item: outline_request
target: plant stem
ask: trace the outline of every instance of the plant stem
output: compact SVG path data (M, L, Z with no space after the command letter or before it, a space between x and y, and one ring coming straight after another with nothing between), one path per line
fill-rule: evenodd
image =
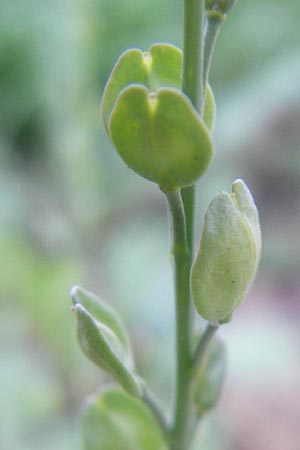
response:
M169 442L170 438L170 427L165 416L162 408L158 400L151 390L150 390L146 384L144 384L143 387L142 399L152 412L158 423L161 429L161 431L167 442Z
M171 220L173 243L172 251L174 258L174 268L176 308L176 392L172 440L172 450L183 450L186 448L187 436L190 412L190 406L189 397L192 366L190 330L190 324L191 320L189 302L190 304L190 258L187 239L185 217L180 191L165 192L169 204Z
M189 97L195 108L201 115L203 108L203 81L202 77L203 69L203 49L204 45L203 40L205 20L205 15L204 0L184 0L184 28L183 63L182 86L183 92Z
M205 7L204 9L205 0L184 0L184 29L183 60L182 90L191 101L197 111L202 115L204 98L202 73L203 75L203 40L205 20ZM191 259L193 251L193 230L195 202L195 187L192 186L182 189L182 196L186 218L187 236Z
M216 323L208 323L208 324L204 332L201 337L194 353L193 358L194 367L200 366L202 362L205 355L206 350L214 335L218 329L220 324Z
M208 82L209 72L211 64L212 56L220 28L222 24L226 18L226 16L220 13L213 11L208 12L208 16L205 35L204 53L203 70L203 82L204 90Z

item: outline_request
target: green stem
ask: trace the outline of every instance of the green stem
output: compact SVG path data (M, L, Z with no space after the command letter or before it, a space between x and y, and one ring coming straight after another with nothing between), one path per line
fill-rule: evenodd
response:
M190 258L187 240L185 217L180 191L165 192L169 204L171 220L173 243L174 268L176 307L176 390L174 417L172 439L172 450L185 450L188 438L188 433L190 418L190 386L192 367L190 327L191 329L190 302Z
M219 327L219 323L208 323L203 333L200 338L192 357L193 363L193 373L202 365L205 355L210 343ZM195 417L194 415L193 420L191 436L191 442L201 419L201 416Z
M152 412L158 423L160 427L162 433L166 440L166 442L170 442L170 427L166 418L164 412L160 403L156 397L146 384L143 385L142 399Z
M219 33L220 28L222 24L226 18L226 16L222 14L215 11L209 11L208 13L206 29L205 36L204 50L203 73L203 83L204 87L206 87L208 80L210 68L211 64L212 56L217 38Z
M184 0L184 29L183 62L182 89L185 94L189 97L195 108L201 115L203 108L203 81L202 77L203 69L203 40L205 21L205 13L204 0Z
M196 199L195 192L195 187L194 185L182 189L182 197L184 208L185 215L186 219L187 237L188 244L190 252L191 260L193 256L194 238L194 225L195 203Z
M193 358L194 367L199 367L203 361L208 346L219 327L219 323L208 323L208 324L204 332L201 337L194 353Z
M202 73L203 75L203 40L205 21L205 0L184 0L184 29L183 60L182 90L191 101L197 111L202 115L204 98ZM182 189L182 196L186 218L187 236L191 259L193 248L193 230L195 202L195 187L191 186Z

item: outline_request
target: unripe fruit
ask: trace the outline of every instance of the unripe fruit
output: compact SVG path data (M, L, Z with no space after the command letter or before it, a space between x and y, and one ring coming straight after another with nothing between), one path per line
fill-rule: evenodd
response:
M127 166L142 176L156 183L166 191L170 189L191 185L201 176L208 166L212 156L212 144L210 134L214 122L215 110L214 98L209 85L206 91L206 100L202 119L195 109L190 101L181 90L182 53L178 48L168 44L154 44L148 52L142 52L137 49L131 49L125 52L118 60L107 83L103 96L101 108L103 121L110 138L119 154Z
M258 213L250 191L242 180L236 180L233 184L232 194L221 192L211 202L206 213L204 227L201 240L199 252L192 270L191 281L192 295L196 309L203 318L213 323L218 322L228 321L236 307L242 302L254 278L260 257L261 243L261 238Z

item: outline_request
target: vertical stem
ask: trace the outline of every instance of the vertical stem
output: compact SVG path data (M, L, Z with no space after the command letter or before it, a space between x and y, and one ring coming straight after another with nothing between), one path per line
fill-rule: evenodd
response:
M189 307L190 301L190 284L189 280L190 272L190 258L187 239L185 217L180 191L166 192L166 195L170 210L173 240L174 269L175 281L176 313L176 353L177 357L176 366L176 390L175 407L172 440L172 450L185 450L188 437L188 428L190 412L190 400L189 396L192 361L190 335L190 321L191 319Z
M187 445L190 419L190 391L192 359L191 354L191 324L192 320L189 278L193 252L193 238L195 199L195 186L182 188L182 198L179 191L166 193L170 209L173 232L173 248L175 263L176 318L176 353L177 357L176 368L176 393L173 432L172 450L185 450ZM184 37L182 87L183 91L191 101L197 111L202 115L204 98L203 85L203 40L205 20L205 0L184 0Z
M203 85L206 87L208 80L212 57L213 52L215 45L219 32L221 26L226 17L226 16L211 10L208 14L207 26L206 28L204 49L203 72Z
M205 21L205 0L184 0L184 30L183 61L182 90L192 102L196 110L201 114L203 110L204 94L202 73L203 75L203 40ZM195 197L195 186L182 188L182 195L186 219L188 246L189 244L191 258L192 258L193 240L193 232Z
M203 82L202 78L203 68L203 40L205 20L204 21L205 15L204 0L184 0L184 28L183 63L183 70L182 89L185 94L189 97L195 108L201 115L203 108Z

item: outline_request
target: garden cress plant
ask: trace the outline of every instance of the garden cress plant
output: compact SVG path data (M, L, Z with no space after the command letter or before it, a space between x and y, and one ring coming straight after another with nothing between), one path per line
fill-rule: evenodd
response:
M231 320L234 310L243 300L254 278L259 261L261 244L259 221L256 207L250 192L242 180L233 181L232 193L222 192L212 200L206 213L199 249L195 260L193 256L194 241L195 183L208 168L213 154L212 132L215 118L215 100L208 82L210 64L215 42L221 25L235 0L184 0L184 36L183 51L172 45L156 43L146 52L136 49L127 50L119 58L106 85L102 100L101 111L104 126L116 150L127 166L143 177L157 184L165 196L170 213L174 267L176 326L176 378L172 418L167 416L159 401L136 371L130 343L122 320L114 310L94 295L79 287L72 288L73 309L76 313L79 343L86 356L115 380L121 386L105 388L88 403L84 417L84 445L86 450L189 450L195 426L207 411L214 407L219 397L224 376L225 362L224 346L215 334L220 325ZM195 341L193 334L193 315L196 310L207 322L207 327Z

